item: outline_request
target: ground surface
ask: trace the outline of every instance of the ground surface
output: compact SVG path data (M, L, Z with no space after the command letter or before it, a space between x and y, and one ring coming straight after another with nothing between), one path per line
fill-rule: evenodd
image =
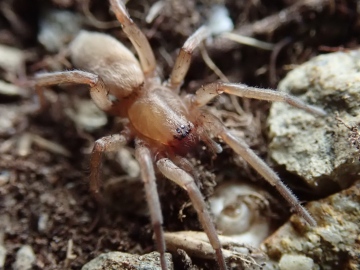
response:
M83 264L102 252L116 250L134 253L146 253L154 250L151 226L146 215L124 212L119 198L129 193L131 198L135 197L132 191L123 190L108 201L103 212L89 192L87 182L89 163L89 150L96 139L118 130L121 124L118 120L111 118L90 132L66 113L79 100L87 99L87 90L69 91L58 88L50 97L52 104L42 115L28 115L36 102L32 87L23 87L23 91L13 95L1 90L0 96L0 242L7 251L4 269L10 269L14 263L17 250L24 245L30 245L36 256L35 269L80 269ZM274 87L289 69L320 53L356 48L360 41L360 8L357 1L316 0L308 1L234 1L224 2L235 25L236 32L275 44L273 51L240 45L229 40L217 39L207 45L210 56L230 81L265 87ZM37 1L15 0L3 0L0 4L0 44L19 49L24 59L25 66L14 64L15 59L9 58L0 68L0 80L12 84L25 85L34 73L44 70L50 71L71 68L66 60L47 50L38 41L41 20L54 9L66 10L77 16L88 17L88 21L79 27L113 34L129 45L119 27L109 27L86 16L86 1L67 0ZM211 5L224 4L223 1L171 1L151 24L146 24L144 19L154 1L147 2L131 0L128 6L130 14L145 33L154 49L160 69L164 75L169 74L177 49L194 30L206 21ZM262 158L267 158L266 120L269 104L257 101L241 100L234 104L227 98L216 100L215 105L219 110L218 116L224 120L227 126L234 128L239 136L243 137ZM236 175L252 181L261 179L242 162L234 159L231 150L226 150L213 162L200 145L194 159L200 160L205 182L203 192L207 195L211 194L212 181L230 178ZM188 202L187 196L176 187L159 178L159 185L165 222L164 226L166 231L191 230L201 230L191 206L184 209L186 219L179 221L178 214L184 203ZM205 64L198 51L184 85L184 91L194 92L200 85L219 79ZM129 171L118 165L110 157L105 160L103 179L130 178ZM115 18L109 14L107 1L90 1L90 11L98 20L110 22ZM215 262L194 261L205 269L216 268ZM180 257L174 256L177 269L184 269ZM146 203L140 202L137 206L138 212L146 208ZM36 142L28 147L29 138ZM69 253L71 241L74 247ZM280 211L277 216L286 216Z

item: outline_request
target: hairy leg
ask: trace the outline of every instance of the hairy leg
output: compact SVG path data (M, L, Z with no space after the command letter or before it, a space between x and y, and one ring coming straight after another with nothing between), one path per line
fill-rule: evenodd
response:
M146 77L151 78L155 77L156 62L154 54L148 41L144 34L137 26L132 20L129 15L122 0L110 0L111 6L117 18L121 24L124 32L128 37L135 48L138 54L143 71Z
M125 146L128 142L130 138L123 134L116 134L101 138L96 140L91 154L90 167L91 170L90 175L90 189L92 193L97 200L101 202L102 199L99 193L100 186L101 182L101 176L100 178L102 159L104 152L116 151Z
M96 105L101 109L106 112L110 112L112 108L112 102L108 98L108 92L105 86L100 77L92 73L87 72L78 70L74 70L72 71L67 71L48 73L40 73L35 75L35 88L39 98L41 108L45 108L44 107L46 103L43 93L43 87L47 87L55 85L64 83L81 84L85 84L90 86L90 94Z
M180 50L179 54L177 57L167 85L168 87L177 92L179 92L179 89L188 70L191 62L191 57L194 50L200 43L210 35L210 31L208 30L206 26L202 26L192 35L188 38L183 46Z
M159 197L156 185L156 181L152 159L150 151L140 140L136 140L135 153L136 158L139 163L141 172L141 176L144 183L147 202L150 210L150 214L156 242L158 250L160 254L160 258L161 266L162 270L168 270L166 261L165 256L166 245L165 244L163 228L162 229L163 220L159 198Z
M223 141L227 144L238 154L246 161L262 176L273 186L277 189L280 194L284 197L297 213L307 221L310 225L315 226L316 222L314 219L304 207L302 207L300 203L296 197L291 191L288 187L286 187L277 174L261 159L255 154L243 140L231 134L227 129L223 128L223 129L219 134Z
M194 207L198 214L199 219L202 226L207 235L212 246L215 251L216 257L219 264L221 270L225 270L227 269L224 257L221 249L221 245L214 225L209 213L207 210L206 205L201 193L195 183L193 177L183 170L177 166L170 160L166 158L164 158L157 161L157 166L163 175L177 184L187 191Z
M307 104L301 100L297 98L286 93L269 89L251 87L243 84L231 83L220 82L216 82L205 85L198 90L197 89L196 94L193 98L193 104L198 107L202 107L215 97L221 94L225 93L241 97L251 98L270 101L278 101L287 103L293 106L304 110L313 114L323 116L327 114L323 109L313 106Z

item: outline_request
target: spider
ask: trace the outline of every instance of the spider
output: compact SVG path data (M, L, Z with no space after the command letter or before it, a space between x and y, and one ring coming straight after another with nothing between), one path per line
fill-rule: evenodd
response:
M182 187L188 194L202 226L214 250L214 254L221 270L227 269L218 235L203 197L194 181L194 169L184 155L202 140L214 153L220 153L223 148L212 139L218 137L244 159L273 186L277 189L301 217L311 225L316 225L315 221L292 193L282 182L275 172L251 150L241 138L236 137L213 115L204 107L210 100L224 93L237 96L272 101L282 101L316 115L326 115L322 109L306 104L300 100L287 94L268 89L257 88L235 83L214 82L203 86L193 95L189 94L181 97L178 92L189 67L193 50L212 33L206 26L202 26L186 40L177 57L169 79L162 83L156 72L156 61L149 43L145 36L132 20L121 0L110 0L111 6L124 31L136 50L139 60L121 43L109 35L93 32L81 31L69 46L69 54L72 62L77 69L69 71L37 74L35 78L35 87L41 106L45 104L43 88L62 83L84 84L89 86L91 98L99 108L109 114L128 119L128 123L120 133L97 139L92 150L90 165L90 189L96 198L100 198L100 167L103 154L108 151L115 151L132 141L135 143L135 156L141 168L141 177L143 181L157 248L160 254L161 268L166 270L164 231L162 227L163 219L156 185L155 168L166 177Z

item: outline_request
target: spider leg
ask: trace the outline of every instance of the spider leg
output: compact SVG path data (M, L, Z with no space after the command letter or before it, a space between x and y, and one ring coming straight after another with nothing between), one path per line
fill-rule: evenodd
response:
M286 199L297 213L307 221L310 225L315 226L316 222L314 219L304 207L302 207L296 196L292 193L290 189L286 187L277 174L261 159L256 155L242 139L234 136L224 127L222 131L219 134L223 141L226 143L238 154L246 161L263 177L273 186L277 189L282 196Z
M198 176L198 174L194 167L189 160L181 156L177 155L172 157L171 158L172 162L177 166L189 174L196 179Z
M178 92L185 76L188 71L191 61L191 57L194 50L200 43L210 35L210 32L206 26L202 26L193 34L187 39L180 51L177 57L168 82L167 81L167 86L174 91Z
M76 70L72 71L67 71L48 73L41 73L35 75L35 87L40 103L40 109L44 108L46 103L45 98L43 94L43 87L53 86L53 85L65 83L80 84L85 84L90 86L90 94L96 105L101 109L106 112L110 112L112 108L112 102L108 98L108 92L103 82L100 77L92 73Z
M313 114L323 116L327 113L322 109L318 107L309 105L299 99L284 92L261 88L252 87L242 84L232 83L218 82L214 82L206 85L197 90L195 95L193 98L193 104L198 107L202 107L215 97L223 93L225 93L241 97L251 98L270 101L278 101L287 103L293 106L304 110Z
M219 264L221 270L225 270L227 269L225 260L222 251L221 246L215 227L208 211L207 212L206 204L204 200L200 191L196 185L192 176L177 166L170 160L166 158L164 158L157 161L157 166L158 168L164 176L173 181L187 191L194 207L198 214L199 219L202 226L207 235L212 246L215 251L216 257Z
M161 266L162 270L168 270L166 261L165 256L166 245L165 244L163 228L162 229L163 220L159 198L159 197L156 185L156 181L152 159L150 151L140 140L136 140L135 153L136 158L139 163L141 170L141 177L144 183L147 203L148 203L153 229L154 231L157 248L160 254L160 258Z
M156 61L151 47L147 39L144 34L132 20L130 17L122 0L110 0L111 6L118 20L121 24L123 30L128 37L135 48L138 54L143 71L146 77L151 78L155 78Z
M105 152L117 151L118 150L127 144L130 138L124 134L116 134L104 137L96 140L91 154L90 167L91 170L90 175L90 189L95 198L100 202L103 202L99 192L101 181L100 174L101 170L100 169L102 162L102 157Z

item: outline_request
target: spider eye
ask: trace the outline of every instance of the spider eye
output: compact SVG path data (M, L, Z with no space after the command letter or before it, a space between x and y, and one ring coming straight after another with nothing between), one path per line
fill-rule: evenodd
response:
M179 140L181 140L187 137L191 132L191 124L189 122L186 124L180 124L175 130L177 134L173 137Z

